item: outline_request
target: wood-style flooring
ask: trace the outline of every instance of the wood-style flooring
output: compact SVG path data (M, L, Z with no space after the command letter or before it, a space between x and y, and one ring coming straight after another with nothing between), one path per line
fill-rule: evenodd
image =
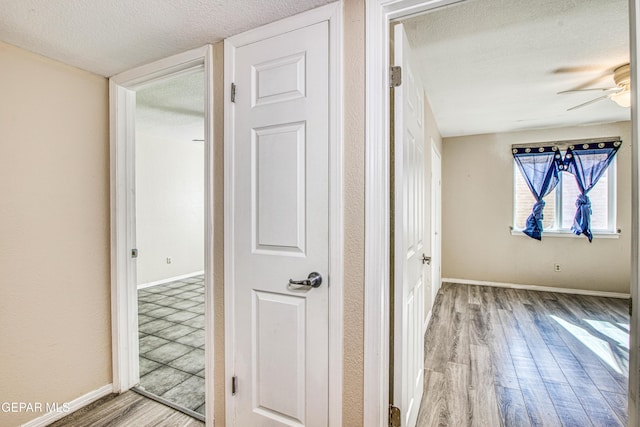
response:
M418 418L418 427L443 426L518 426L560 426L575 427L627 425L628 340L629 327L628 300L444 283L437 297L425 339L425 388Z
M160 427L204 427L205 424L191 417L131 391L118 395L110 395L99 400L50 425L49 427Z

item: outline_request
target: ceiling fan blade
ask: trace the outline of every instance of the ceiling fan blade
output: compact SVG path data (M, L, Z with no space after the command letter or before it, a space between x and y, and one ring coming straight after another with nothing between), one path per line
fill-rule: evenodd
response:
M617 90L620 88L615 87L612 87L608 88L596 88L576 89L566 90L558 92L556 93L558 94L562 94L578 92L591 91L606 91Z
M603 66L591 65L586 65L582 66L574 66L560 67L553 70L552 73L556 74L571 73L590 72L601 71L605 70Z
M609 98L610 96L611 95L607 94L591 100L586 102L567 109L567 111L570 111L584 107L591 104L599 101L605 99Z

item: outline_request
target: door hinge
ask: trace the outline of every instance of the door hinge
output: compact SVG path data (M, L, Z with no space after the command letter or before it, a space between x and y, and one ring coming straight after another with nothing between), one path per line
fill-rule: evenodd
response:
M138 249L132 249L131 252L131 258L137 258L138 256Z
M389 426L392 427L400 427L401 425L401 413L400 409L392 405L390 405L389 410Z
M633 301L631 297L629 300L629 316L633 316L632 309L633 311Z
M234 103L235 103L236 95L236 87L235 83L231 83L231 102Z
M392 88L400 86L402 83L402 70L400 66L391 66L390 69L390 87Z
M231 384L232 392L232 396L235 396L237 392L237 386L238 382L237 380L237 376L233 376L232 379Z

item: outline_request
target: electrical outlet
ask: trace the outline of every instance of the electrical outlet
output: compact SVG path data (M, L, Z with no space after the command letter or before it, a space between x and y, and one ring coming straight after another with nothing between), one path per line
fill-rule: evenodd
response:
M558 263L554 264L554 270L555 272L559 272L561 271L561 267L560 264L556 264Z
M171 257L167 257L166 259L166 263L169 264L173 263L172 262L172 258Z

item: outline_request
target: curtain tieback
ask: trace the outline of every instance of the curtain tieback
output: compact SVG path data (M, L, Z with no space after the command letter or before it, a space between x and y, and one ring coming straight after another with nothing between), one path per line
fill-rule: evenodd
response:
M543 216L543 212L546 202L541 199L534 204L531 215L527 219L526 223L526 227L523 231L525 234L537 240L541 240L541 235L543 230L542 223Z
M571 228L576 235L585 234L590 242L592 239L592 234L590 228L590 217L592 212L591 207L591 202L589 198L586 194L580 194L577 199L575 205L577 209L573 224Z

